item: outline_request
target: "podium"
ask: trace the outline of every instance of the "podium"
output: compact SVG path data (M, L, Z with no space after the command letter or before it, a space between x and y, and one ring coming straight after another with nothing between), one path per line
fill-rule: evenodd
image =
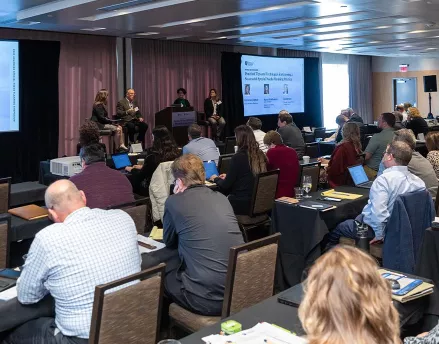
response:
M160 111L155 114L155 125L163 125L167 127L173 135L178 146L181 147L188 143L188 135L187 128L192 124L197 122L197 114L193 107L168 107Z

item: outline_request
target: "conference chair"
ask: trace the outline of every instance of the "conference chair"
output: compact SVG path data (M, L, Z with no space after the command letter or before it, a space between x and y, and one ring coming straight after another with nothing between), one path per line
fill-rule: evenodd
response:
M315 139L321 138L322 140L326 138L326 129L325 127L321 127L319 128L315 128L314 131L314 135Z
M212 131L211 126L209 121L207 121L205 113L199 112L197 112L197 123L202 129L202 135L203 137L212 138Z
M255 176L255 181L248 215L236 215L245 242L249 242L249 233L252 229L261 228L269 225L270 221L269 213L270 213L273 207L276 196L278 181L280 170L276 169L268 172L261 173Z
M227 174L229 170L232 157L233 157L234 153L230 154L219 155L218 166L218 172L221 174Z
M159 341L161 311L164 285L163 278L165 271L165 264L162 263L156 267L149 269L104 285L96 286L95 290L91 324L89 342L91 344L109 344L132 343L155 344ZM107 293L108 290L121 287L127 285L121 289Z
M109 207L106 209L120 209L124 211L130 215L135 223L138 234L143 234L152 228L152 221L151 206L150 199L146 197L132 202L118 205Z
M232 137L226 137L225 142L225 154L233 154L235 153L234 146L236 146L236 137L234 136Z
M102 129L104 130L99 130L100 142L101 143L103 143L108 149L107 154L113 154L114 150L114 133L110 130L106 130Z
M9 214L0 214L0 269L9 268L10 238L11 218Z
M304 138L305 143L311 143L315 142L315 138L314 133L302 132L303 140Z
M317 158L320 156L319 149L319 144L316 142L312 143L307 143L305 147L305 156L309 156L311 158Z
M299 175L299 179L297 185L297 186L301 186L303 177L304 175L308 175L311 176L312 180L312 185L311 192L316 192L318 188L320 176L320 167L321 163L319 162L315 162L317 163L310 164L303 166L301 164L301 170Z
M169 314L171 322L171 327L178 327L189 333L198 331L202 328L218 323L222 319L226 318L235 314L246 308L250 307L265 300L273 295L274 287L274 281L280 233L277 233L268 237L238 246L230 248L224 298L221 316L204 316L193 313L174 303L169 306Z
M11 179L12 178L9 177L5 178L0 178L0 214L7 213L9 209L10 200L11 184Z

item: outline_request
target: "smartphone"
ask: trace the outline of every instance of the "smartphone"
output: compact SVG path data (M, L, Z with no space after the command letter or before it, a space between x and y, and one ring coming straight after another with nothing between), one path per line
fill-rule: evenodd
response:
M328 197L324 197L323 200L328 201L341 202L341 199L337 198Z

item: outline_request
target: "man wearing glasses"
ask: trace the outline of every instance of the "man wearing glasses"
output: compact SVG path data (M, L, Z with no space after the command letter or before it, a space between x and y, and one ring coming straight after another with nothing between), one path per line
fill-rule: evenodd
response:
M370 190L368 204L364 207L362 212L355 220L369 225L369 230L368 234L371 244L383 241L384 235L384 230L393 208L397 196L407 193L426 189L425 184L421 179L410 172L407 167L412 157L412 149L407 143L399 141L393 141L387 147L382 160L385 167L383 174L376 178ZM340 224L329 234L327 249L338 244L340 237L345 237L355 239L356 235L356 230L355 221L351 219L345 221Z
M126 93L126 97L118 102L116 107L117 111L116 116L123 121L120 123L127 128L128 134L129 139L131 143L135 143L134 137L135 133L138 132L138 139L142 144L143 147L145 147L144 143L145 139L145 134L149 126L145 123L141 113L139 107L137 100L135 100L135 93L134 89L128 89Z

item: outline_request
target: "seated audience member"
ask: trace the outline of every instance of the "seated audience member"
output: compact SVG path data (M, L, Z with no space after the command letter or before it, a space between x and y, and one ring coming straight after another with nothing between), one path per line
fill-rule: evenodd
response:
M431 132L429 132L426 137L426 144L428 151L427 159L430 163L432 166L435 172L437 179L439 179L439 132L435 131Z
M158 125L152 130L153 138L153 143L152 147L148 149L147 154L143 165L135 165L131 167L126 167L125 169L132 174L129 177L134 193L145 196L149 196L149 188L152 176L159 164L163 162L175 160L181 153L172 135L166 127L162 125Z
M191 311L199 314L216 316L221 314L228 263L229 251L231 247L242 244L243 240L237 221L230 203L225 196L218 192L213 191L205 186L205 171L201 159L191 154L187 154L180 157L173 162L171 169L175 182L174 194L167 199L163 221L164 235L163 239L168 248L178 248L179 255L181 262L178 269L166 273L165 286L166 293L174 302Z
M120 125L114 124L108 117L108 113L107 106L109 93L107 89L102 89L96 94L95 101L93 105L91 120L97 123L100 130L111 130L114 135L116 144L118 149L127 150L127 148L124 144L124 136L122 128Z
M412 107L412 104L408 102L404 102L406 103L403 103L403 113L402 111L403 116L403 120L405 123L408 119L408 109Z
M428 332L422 333L420 334L416 337L405 337L403 343L406 344L435 344L439 343L439 324L433 328L433 329Z
M405 128L403 124L402 125L403 120L403 116L402 113L398 112L399 111L394 111L393 113L395 117L395 122L394 129L397 130L403 129Z
M391 113L384 113L379 116L378 122L378 127L382 129L381 133L374 134L371 138L365 150L365 168L367 175L371 178L375 177L379 168L379 165L388 144L392 141L394 132L395 116Z
M416 140L412 131L408 129L402 129L395 132L393 141L399 141L404 142L409 145L412 150L412 157L407 167L410 172L421 179L425 184L427 189L432 197L435 199L438 187L438 182L435 171L427 159L423 157L420 153L416 151ZM380 169L378 175L382 174L384 170L384 164L380 163Z
M425 136L428 132L429 128L427 122L425 120L421 115L419 111L416 107L411 107L407 110L408 120L406 126L407 129L411 129L415 135L417 139L419 134L424 134Z
M80 126L79 131L79 141L80 147L81 147L93 144L99 144L100 139L99 128L96 122L89 120L87 120Z
M407 167L412 157L412 149L408 144L398 141L392 141L388 146L383 157L383 162L386 169L381 176L377 177L370 190L368 203L364 208L361 215L357 217L357 220L366 224L370 227L368 234L372 244L383 240L385 227L392 211L395 200L399 195L410 192L425 190L425 183L418 177L409 172ZM356 229L354 220L346 220L335 228L328 236L329 241L328 246L330 247L334 246L338 243L341 236L352 238L356 238Z
M302 134L301 130L294 124L292 117L286 110L281 110L278 116L278 131L282 138L283 143L287 146L295 149L299 159L300 160L303 156L305 152L305 143Z
M352 180L347 168L350 166L356 165L360 163L359 155L361 151L360 130L357 124L350 122L352 123L345 123L342 129L342 133L343 139L339 145L337 145L331 156L330 160L321 159L322 164L327 162L328 166L326 170L327 174L327 181L331 188L342 185L352 185Z
M337 116L336 121L338 127L336 131L333 135L328 138L327 138L323 141L328 142L334 142L334 141L338 143L339 142L342 140L342 130L343 126L348 120L348 118L344 115L341 114Z
M237 153L233 155L230 162L229 173L218 176L212 176L211 180L215 182L220 189L229 193L228 198L236 215L248 215L250 208L255 178L255 175L267 171L267 159L265 155L260 149L251 128L245 125L240 125L235 129L236 141L238 148Z
M279 133L275 131L269 131L264 138L264 144L269 148L266 154L268 159L267 166L267 170L279 169L280 171L276 195L276 198L283 197L294 197L294 187L298 181L300 170L299 161L295 150L282 144L282 139Z
M185 97L186 97L187 92L184 88L180 88L177 90L178 98L174 101L174 105L180 105L183 107L189 107L191 106L189 102Z
M88 201L87 205L91 208L99 208L104 209L108 207L131 202L135 202L131 184L125 175L118 171L110 168L106 166L105 157L105 153L99 145L93 144L81 148L80 155L83 171L80 173L71 177L70 181L74 183L78 189L83 190L86 196Z
M219 153L216 145L214 141L210 139L201 136L202 131L201 127L197 124L193 124L188 127L188 133L189 143L183 147L183 154L193 154L198 156L202 161L206 162L212 160L218 163Z
M94 296L96 286L112 282L136 273L140 272L141 260L138 248L136 227L130 216L121 210L111 210L91 209L86 206L87 200L85 194L77 189L73 183L67 180L60 180L52 184L46 191L45 200L50 216L55 223L37 233L28 253L21 275L17 283L17 299L22 304L36 304L50 293L55 303L55 318L44 317L27 322L13 331L5 341L10 344L23 343L67 344L76 343L88 343Z
M266 133L261 130L262 126L262 123L260 119L255 117L250 117L247 122L247 124L253 131L256 140L259 145L259 148L265 153L267 153L268 147L264 143L264 138L266 134Z
M319 258L311 268L307 279L304 283L304 296L298 311L300 320L309 344L357 344L361 343L378 344L399 344L399 315L392 302L390 285L378 272L378 266L371 256L354 247L336 247Z
M348 108L341 112L344 113L348 118L349 119L348 122L353 122L358 123L362 125L364 125L364 122L361 116L360 117L357 113L356 114L352 108Z

